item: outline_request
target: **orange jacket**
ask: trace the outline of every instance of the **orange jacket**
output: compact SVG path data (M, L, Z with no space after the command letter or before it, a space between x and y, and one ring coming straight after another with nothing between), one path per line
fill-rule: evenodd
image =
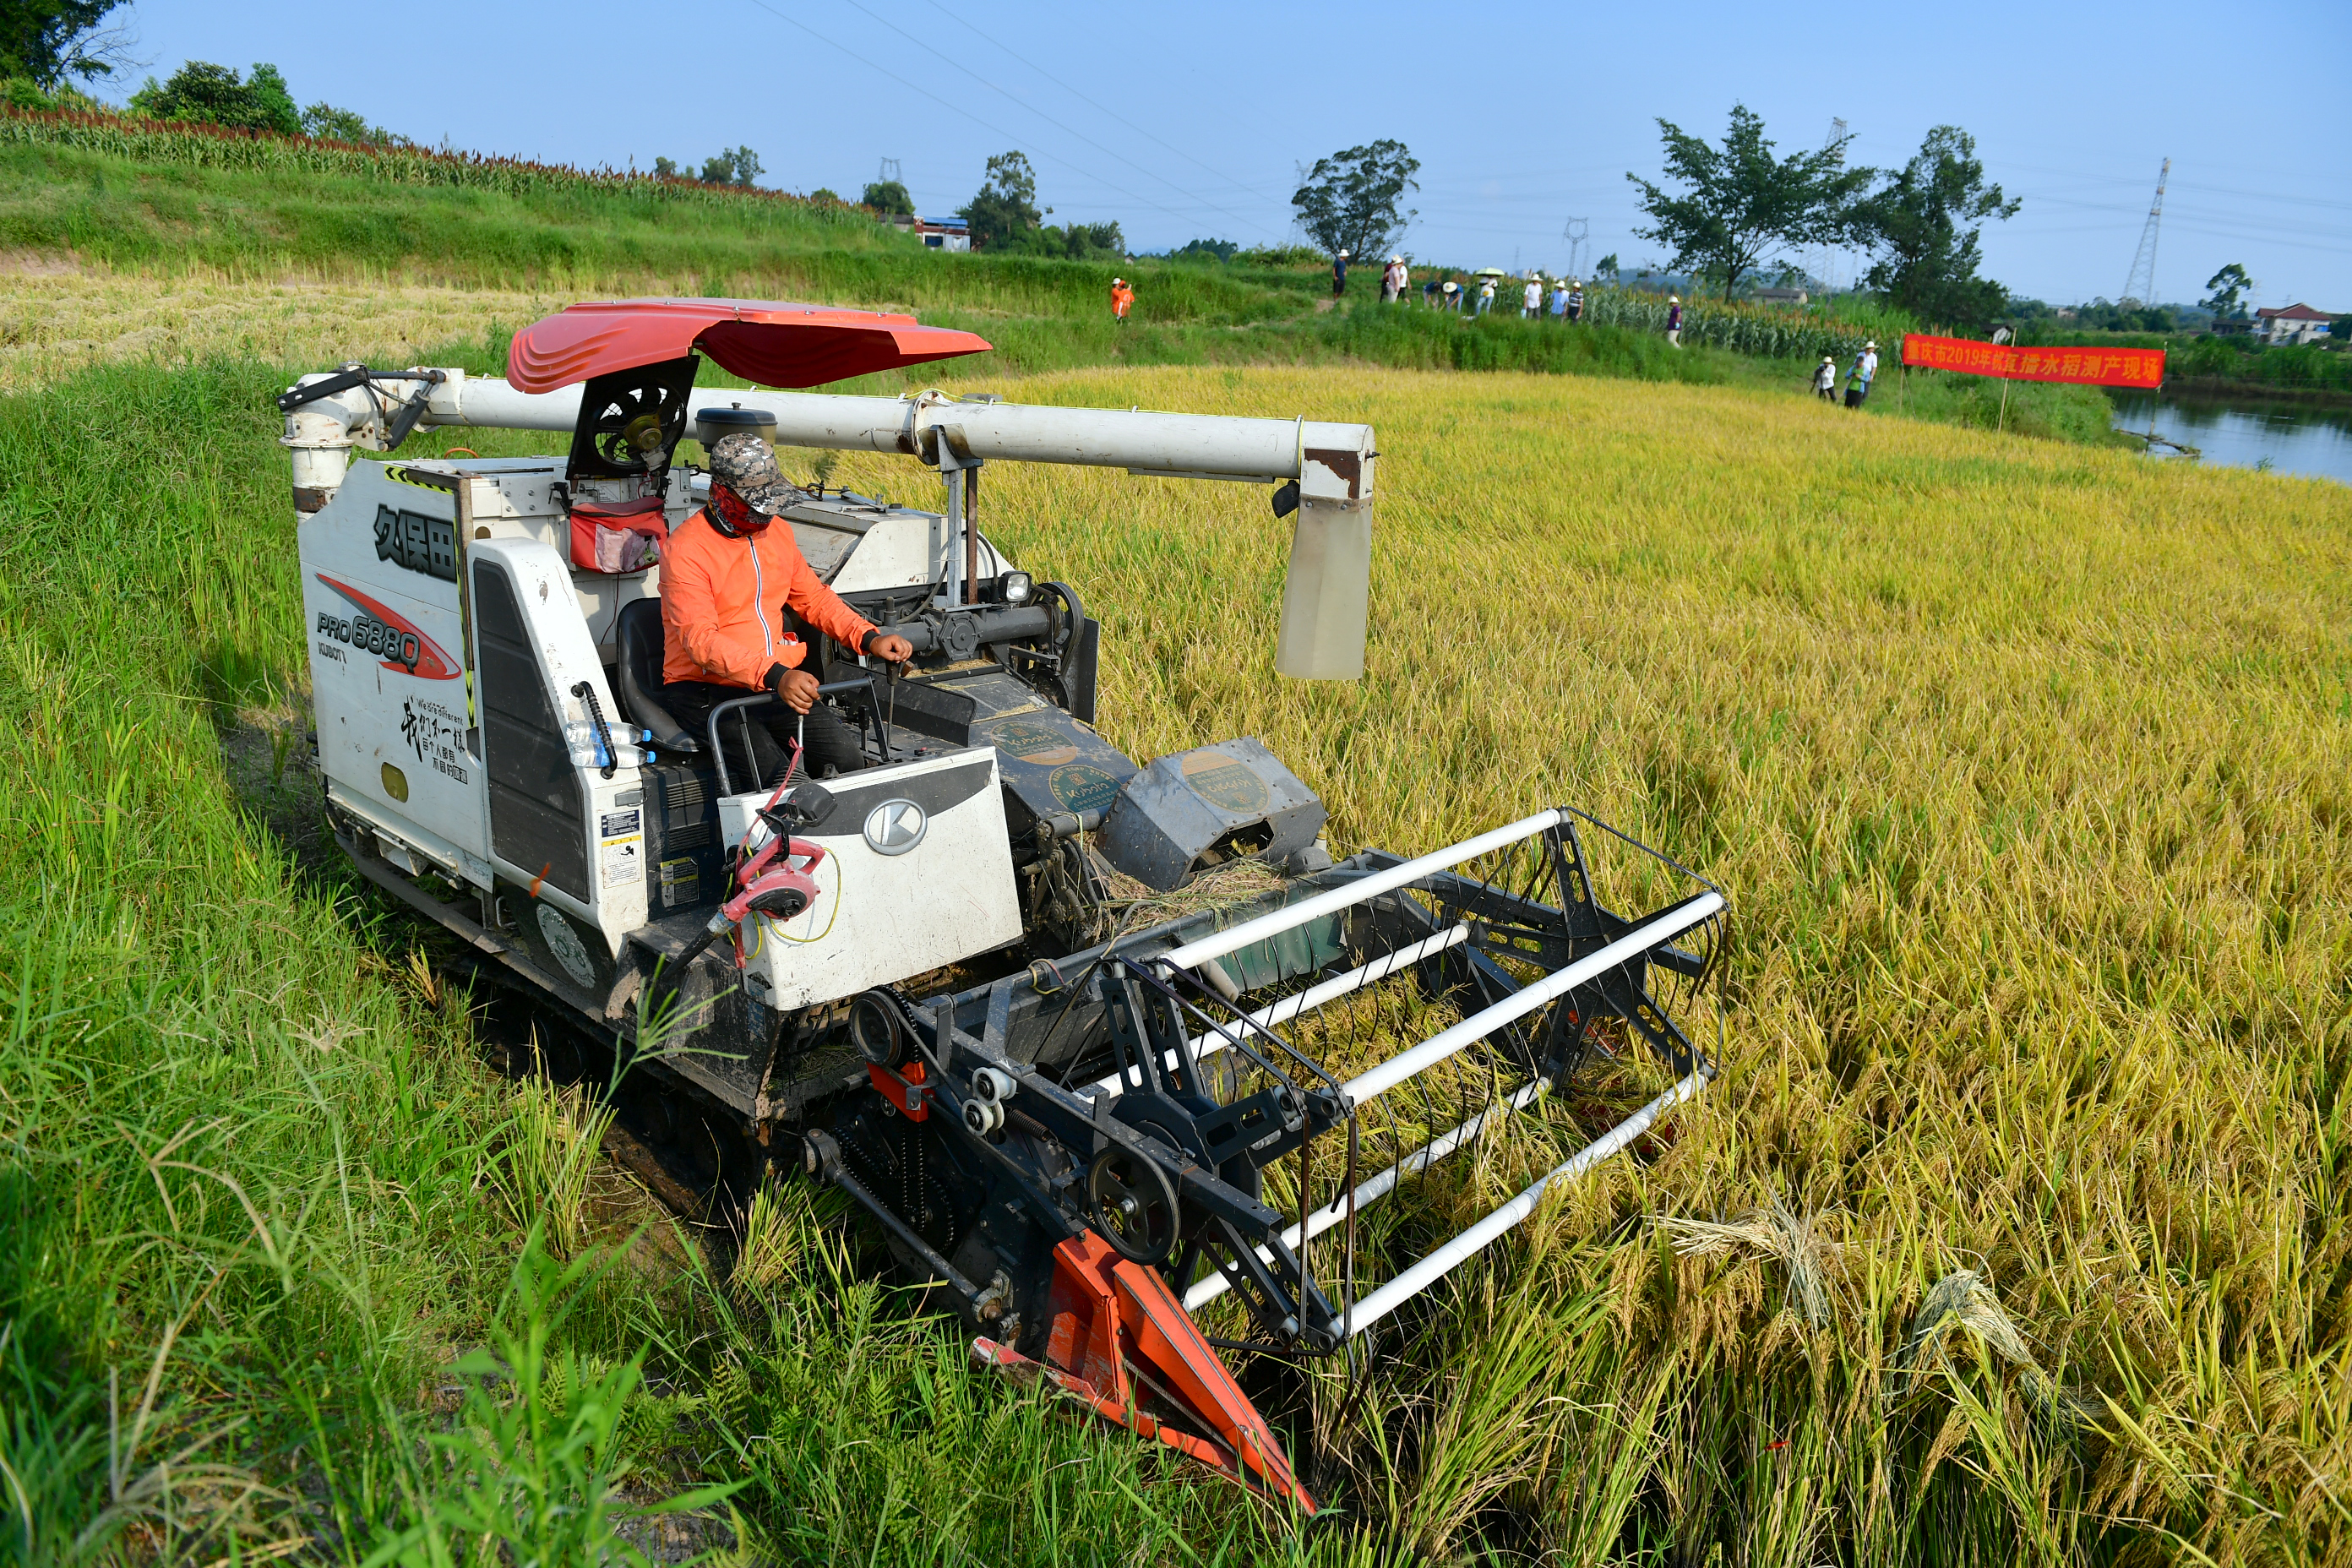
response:
M706 510L697 512L672 532L661 556L661 600L665 634L664 681L699 681L757 689L773 665L799 668L808 649L785 625L781 611L787 605L809 624L856 651L873 626L819 580L798 550L789 523L779 519L759 533L730 539L714 526Z
M1116 314L1124 315L1135 299L1133 289L1127 287L1120 287L1111 289L1111 298Z

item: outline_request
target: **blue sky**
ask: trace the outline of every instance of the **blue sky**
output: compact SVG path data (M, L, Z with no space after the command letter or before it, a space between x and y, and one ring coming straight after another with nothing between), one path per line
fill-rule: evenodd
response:
M945 214L971 195L989 154L1017 146L1032 156L1055 221L1117 219L1137 250L1212 235L1257 244L1287 235L1297 165L1365 140L1402 139L1423 162L1408 249L1445 265L1565 268L1567 218L1590 221L1585 262L1613 251L1629 268L1663 253L1630 232L1640 220L1624 172L1657 173L1659 118L1717 137L1732 101L1746 101L1785 148L1818 144L1842 117L1860 162L1899 165L1931 125L1955 122L1976 135L1990 174L2025 204L2018 218L1986 230L1987 271L2020 292L2060 302L2122 294L2162 158L2174 161L2158 260L2158 297L2192 300L2219 265L2241 261L2259 283L2257 302L2352 310L2351 4L1907 6L1649 6L1196 4L1147 8L1042 0L975 6L952 0L734 0L667 9L603 0L531 5L414 0L387 29L372 8L258 0L138 0L131 14L156 75L189 58L279 65L301 103L323 99L425 141L574 163L689 162L739 142L759 152L771 186L856 193L892 156L922 210Z

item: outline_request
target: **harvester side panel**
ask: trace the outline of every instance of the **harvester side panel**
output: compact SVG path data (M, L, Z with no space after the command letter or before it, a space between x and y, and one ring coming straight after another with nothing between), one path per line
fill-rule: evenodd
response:
M454 563L454 501L448 493L394 482L383 465L359 467L327 508L303 521L298 531L304 606L321 766L336 803L456 876L487 880L488 833L465 675L465 644Z

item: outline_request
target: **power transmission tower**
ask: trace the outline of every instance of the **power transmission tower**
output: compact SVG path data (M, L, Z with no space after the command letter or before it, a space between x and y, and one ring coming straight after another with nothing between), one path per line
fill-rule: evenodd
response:
M1580 279L1584 277L1590 219L1583 217L1570 217L1564 226L1562 237L1569 242L1570 251L1568 273L1572 278Z
M1822 285L1826 293L1835 293L1836 283L1833 272L1837 258L1835 250L1824 245L1809 257L1807 268ZM1837 152L1849 134L1848 122L1841 117L1833 117L1822 148L1825 153ZM1840 151L1839 161L1843 164L1843 154Z
M2168 156L2163 161L2155 195L2120 304L2129 308L2153 304L2155 300L2154 274L2163 200L2168 178L2169 160Z
M901 160L884 156L880 160L877 183L902 182Z

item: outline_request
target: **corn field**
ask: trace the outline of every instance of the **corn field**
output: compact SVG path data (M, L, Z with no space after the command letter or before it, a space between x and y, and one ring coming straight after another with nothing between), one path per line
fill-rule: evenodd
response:
M1875 339L1886 358L1893 358L1903 331L1919 330L1917 324L1892 311L1874 311L1873 321L1843 320L1811 312L1798 314L1773 307L1695 300L1684 305L1682 333L1685 344L1703 344L1752 356L1781 358L1836 358L1843 365L1861 352L1865 341ZM1584 321L1663 334L1666 329L1669 307L1665 297L1622 289L1588 289Z
M349 177L413 186L464 188L521 196L588 193L629 198L651 206L732 206L760 203L790 205L799 216L845 226L868 226L877 221L864 208L779 192L608 169L589 170L513 158L405 145L381 146L226 128L205 124L67 111L39 112L0 108L0 145L55 147L121 157L147 163L253 172Z

